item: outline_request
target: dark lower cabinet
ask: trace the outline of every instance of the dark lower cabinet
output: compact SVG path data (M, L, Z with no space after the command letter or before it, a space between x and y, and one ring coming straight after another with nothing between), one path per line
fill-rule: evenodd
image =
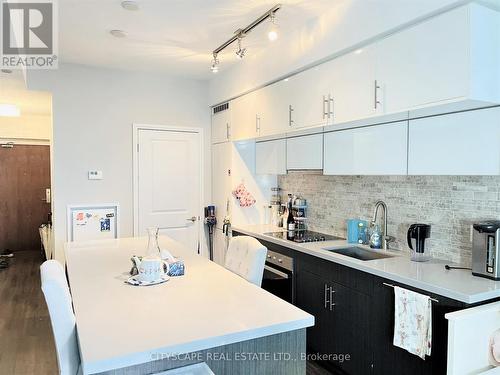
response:
M348 288L336 283L331 286L335 289L334 297L335 305L333 310L334 318L334 344L335 351L343 356L346 360L337 362L336 366L348 374L370 374L372 370L372 347L370 338L372 335L371 331L372 305L372 298L367 295Z
M334 355L333 360L318 362L335 374L363 375L367 374L388 375L446 375L447 359L448 321L444 318L446 313L466 308L471 306L455 300L421 290L344 266L303 254L296 254L297 273L296 290L296 302L299 307L315 316L315 326L308 329L307 336L308 351L312 354L316 353ZM427 295L437 300L432 306L432 354L424 360L393 345L394 323L394 289L384 284L396 285Z
M302 269L297 275L297 305L304 310L315 316L315 326L308 328L307 336L308 348L311 355L315 356L319 354L321 359L320 363L341 373L354 374L369 374L372 370L372 359L371 328L370 322L372 305L370 296L359 292Z
M372 322L373 328L373 344L376 349L374 353L374 374L385 375L398 375L402 374L409 375L446 375L447 357L448 324L444 315L449 312L456 311L467 307L464 303L441 296L422 291L384 279L377 278L374 280L373 297L376 302L373 307L374 313ZM399 286L429 295L439 302L432 302L432 348L431 355L424 360L408 352L393 345L394 323L394 290L383 283Z
M307 271L302 271L297 275L296 286L297 284L296 295L296 305L311 314L315 316L315 325L307 329L307 339L309 351L314 354L318 353L327 355L333 352L334 323L332 315L327 302L327 294L329 293L326 289L329 281Z

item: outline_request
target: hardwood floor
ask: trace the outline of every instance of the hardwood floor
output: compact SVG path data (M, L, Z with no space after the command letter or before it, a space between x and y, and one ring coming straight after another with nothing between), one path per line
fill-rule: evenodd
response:
M306 367L306 374L309 375L332 375L332 373L326 369L325 369L315 362L311 361L308 361Z
M42 262L42 257L39 251L24 251L16 253L9 268L0 271L0 375L25 375L30 374L45 375L53 375L58 373L56 356L48 311L40 287L39 267Z

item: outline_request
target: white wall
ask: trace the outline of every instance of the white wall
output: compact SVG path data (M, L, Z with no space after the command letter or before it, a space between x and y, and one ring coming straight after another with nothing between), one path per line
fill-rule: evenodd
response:
M38 140L49 141L51 138L51 129L52 121L51 116L43 115L33 115L28 114L17 117L0 117L0 139L17 140Z
M62 64L57 71L29 71L28 84L30 89L51 91L53 96L53 167L54 227L56 258L63 260L62 246L66 238L66 208L68 204L119 202L121 206L121 236L133 236L133 162L132 123L196 127L204 128L204 143L205 169L210 170L210 115L207 99L207 86L205 82L168 77L164 75L93 68L70 64ZM104 179L100 181L89 181L86 176L89 169L103 170ZM209 173L204 187L205 195L205 204L209 202L211 194Z
M209 90L210 104L216 104L300 70L307 66L329 58L355 46L378 38L402 27L407 24L458 5L465 4L468 0L346 0L337 2L332 1L332 7L330 11L311 21L305 26L288 35L280 35L280 39L271 44L264 50L257 53L250 48L245 58L232 68L224 71L224 59L220 63L220 71L210 82Z

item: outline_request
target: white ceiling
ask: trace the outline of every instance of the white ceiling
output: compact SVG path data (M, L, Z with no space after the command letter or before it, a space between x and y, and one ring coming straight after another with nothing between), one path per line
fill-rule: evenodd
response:
M61 61L96 66L132 70L160 71L200 79L207 79L211 77L210 69L211 51L234 34L235 30L246 25L278 3L277 0L139 0L139 11L126 11L120 5L121 0L59 0L59 53ZM282 0L283 8L276 14L281 33L298 28L344 0ZM245 40L244 46L248 48L248 54L255 53L265 44L269 43L266 34L266 25L262 24L251 33ZM235 46L230 46L227 56L221 55L226 70L230 62L234 64L238 61L234 55ZM122 29L128 33L128 38L118 39L108 34L111 29Z

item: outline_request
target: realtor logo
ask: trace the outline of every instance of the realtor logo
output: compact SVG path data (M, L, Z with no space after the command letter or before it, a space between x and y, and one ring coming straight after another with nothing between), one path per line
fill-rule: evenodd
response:
M34 1L30 2L14 1L4 1L2 4L2 54L1 65L5 68L49 69L56 68L57 56L55 53L56 41L55 34L55 5L50 1Z

